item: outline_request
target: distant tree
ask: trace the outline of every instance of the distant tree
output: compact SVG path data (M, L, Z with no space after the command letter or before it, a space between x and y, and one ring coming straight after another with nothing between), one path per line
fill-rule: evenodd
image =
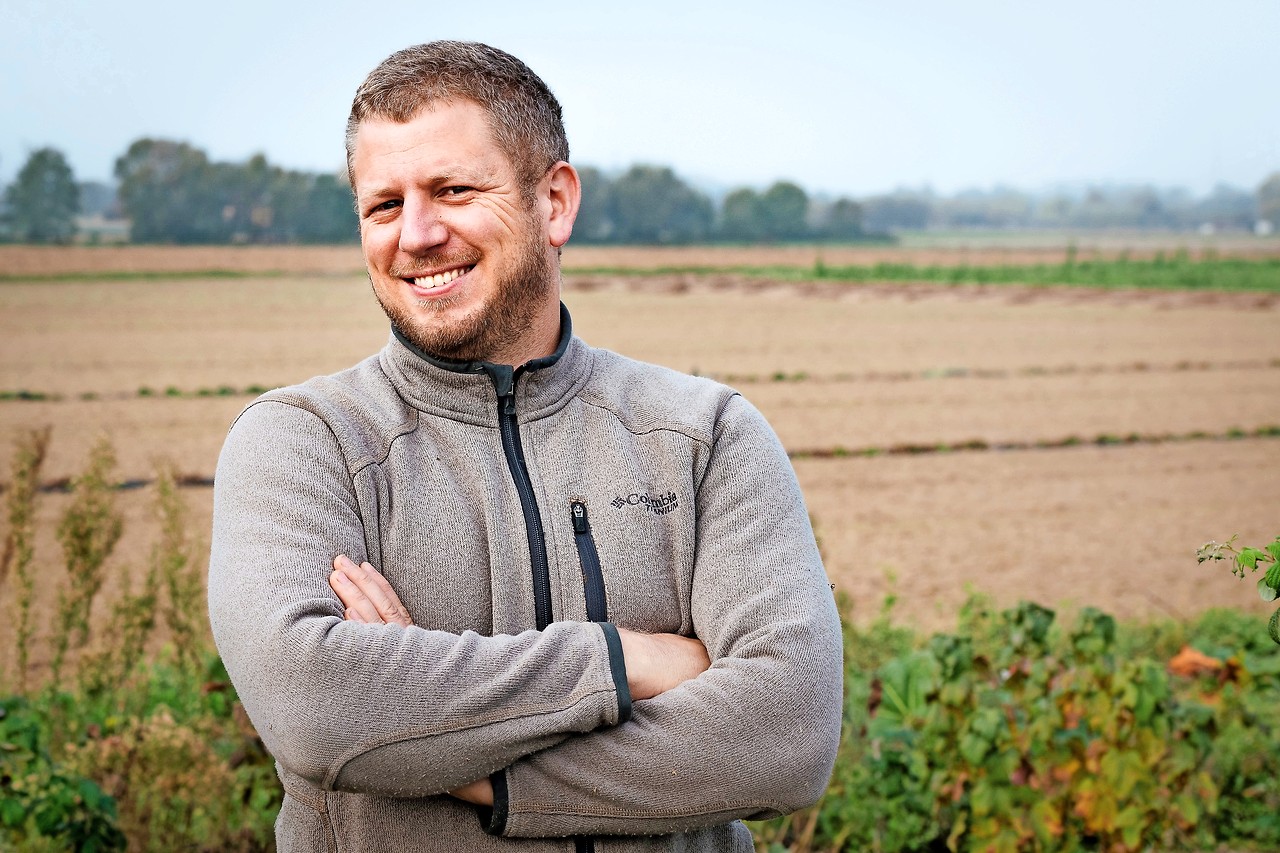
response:
M359 226L352 193L344 174L340 178L339 174L322 174L314 176L306 176L305 202L301 210L288 213L286 217L295 223L294 232L298 241L310 243L333 243L350 242L357 239Z
M1280 232L1280 171L1270 175L1258 188L1256 192L1256 201L1257 213L1259 218L1270 222L1273 229Z
M947 198L934 199L930 217L930 223L949 228L1005 228L1026 226L1031 222L1033 205L1030 197L1006 188L989 191L975 189L966 190Z
M1155 188L1150 186L1137 189L1130 198L1130 206L1133 212L1136 225L1143 228L1156 228L1168 226L1171 222L1171 218L1164 208L1164 204Z
M1218 184L1208 196L1195 205L1195 211L1202 224L1210 224L1220 229L1251 229L1258 217L1255 194L1224 184Z
M264 155L258 153L242 163L210 162L204 152L185 143L162 140L144 139L134 142L116 164L121 208L131 221L131 238L136 242L215 243L347 242L357 238L358 225L348 184L337 176L285 170L269 163Z
M761 198L755 190L748 188L740 188L732 191L724 198L721 208L720 234L725 240L752 242L760 240L764 234L764 225L761 206Z
M928 223L931 211L930 204L926 199L903 193L896 194L873 197L865 201L863 205L866 228L871 232L882 233L899 230L922 230Z
M277 193L288 181L282 170L269 164L264 155L258 153L244 163L211 163L211 182L216 196L222 208L222 223L220 240L241 243L279 242L283 238L278 236L288 223L281 222L274 204Z
M136 242L208 243L224 241L228 233L224 220L226 210L217 187L217 177L205 153L183 142L144 138L134 142L116 162L114 172L119 184L119 197L122 211L130 220L130 238Z
M859 203L847 197L841 197L828 207L819 229L819 235L826 239L840 241L862 239L865 235L863 224L863 209Z
M802 239L810 235L810 230L807 220L809 202L807 194L796 184L786 181L779 181L770 186L762 195L760 199L761 218L765 237L771 240L785 241Z
M655 244L688 243L707 239L712 224L713 210L710 200L681 181L670 168L636 164L613 183L615 239L620 242Z
M585 166L578 170L582 186L582 197L579 212L574 225L573 236L575 241L597 243L610 241L615 231L615 216L613 190L613 183L607 175L598 168Z
M79 188L70 167L61 153L55 149L46 147L33 151L5 194L11 226L16 239L34 243L69 243L75 235L75 216L79 209Z

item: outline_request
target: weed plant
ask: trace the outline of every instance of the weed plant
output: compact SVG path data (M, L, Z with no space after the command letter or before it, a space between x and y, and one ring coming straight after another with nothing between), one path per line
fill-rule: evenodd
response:
M69 648L78 649L85 647L89 637L91 608L103 582L103 567L123 532L123 518L114 505L114 484L111 478L114 472L115 453L106 437L99 439L91 449L86 469L72 484L73 500L57 528L57 537L62 547L67 573L66 585L59 592L57 628L54 635L54 655L51 667L53 684L59 683L64 659Z
M8 530L0 557L0 590L4 590L7 578L12 573L16 590L8 595L14 605L10 611L17 613L12 646L16 652L16 668L18 692L25 692L30 649L31 615L34 587L31 570L34 553L34 520L39 478L50 440L51 427L21 433L16 442L11 469L12 475L6 502Z

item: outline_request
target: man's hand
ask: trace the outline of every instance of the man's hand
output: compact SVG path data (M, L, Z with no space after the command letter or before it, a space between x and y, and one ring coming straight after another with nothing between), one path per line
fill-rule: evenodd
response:
M349 621L375 624L379 623L394 624L406 627L413 624L411 617L386 579L366 561L358 566L345 555L338 555L333 562L334 570L329 579L330 585L344 605L344 618Z
M705 646L698 640L674 634L646 634L619 628L618 632L622 644L629 688L633 701L652 698L696 677L709 668L710 662Z
M448 792L451 796L472 804L483 806L493 806L494 797L492 784L488 778L482 778L469 783L461 787Z

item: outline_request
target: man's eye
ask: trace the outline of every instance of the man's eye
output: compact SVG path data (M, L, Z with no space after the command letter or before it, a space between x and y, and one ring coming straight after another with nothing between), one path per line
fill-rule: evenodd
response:
M373 207L372 212L395 209L402 203L398 200L387 200Z
M445 194L451 196L463 195L474 191L474 188L467 186L450 186L445 189Z

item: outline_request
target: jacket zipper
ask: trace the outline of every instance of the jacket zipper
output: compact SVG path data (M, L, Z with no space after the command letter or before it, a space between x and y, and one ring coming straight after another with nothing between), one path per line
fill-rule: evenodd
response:
M608 607L601 567L585 503L581 501L572 501L571 506L572 520L576 546L580 560L583 577L587 613L589 621L598 622L608 621Z
M570 504L575 542L582 570L587 614L591 622L608 622L608 607L601 566L590 524L587 508L584 502L575 500ZM578 835L575 840L575 853L595 853L594 838Z
M526 527L533 582L536 628L542 631L553 621L552 615L549 570L544 531L534 492L529 477L519 435L515 403L515 373L509 369L493 375L498 397L498 417L504 452L520 501Z
M526 527L533 580L535 615L538 630L544 630L553 620L548 559L546 551L545 535L520 440L515 402L515 371L509 370L492 374L498 398L498 417L504 453L521 505ZM592 621L607 621L607 607L598 556L590 531L584 503L573 502L575 540L583 566L589 617ZM576 853L595 853L594 838L578 836L574 838ZM588 572L593 572L594 580L589 579ZM581 523L577 518L581 509ZM580 523L584 532L579 534Z

